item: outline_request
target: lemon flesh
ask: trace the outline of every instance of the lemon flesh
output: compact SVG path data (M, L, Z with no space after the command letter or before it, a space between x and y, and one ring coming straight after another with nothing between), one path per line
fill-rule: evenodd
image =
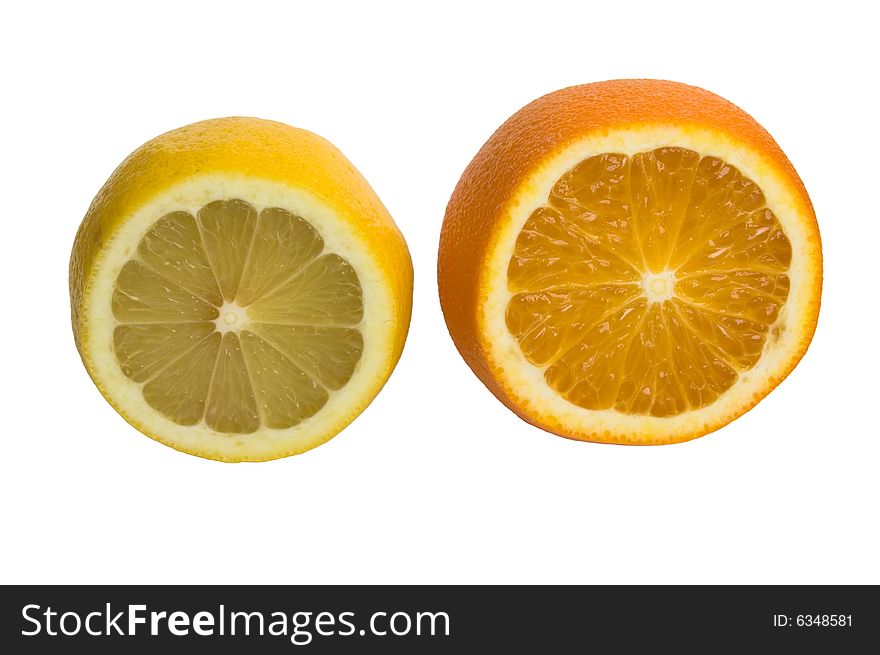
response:
M541 370L548 387L573 404L589 410L611 409L626 414L671 417L712 404L760 360L767 346L787 328L780 318L789 293L792 247L777 217L768 207L762 189L728 162L681 147L663 147L632 154L603 153L583 160L557 180L543 205L532 212L518 236L508 266L505 323L528 362Z
M171 211L152 224L116 277L112 298L114 355L125 377L138 384L145 402L164 417L182 426L202 424L219 433L248 434L263 428L287 429L315 415L327 404L330 395L346 385L362 357L363 337L359 327L364 316L363 293L357 274L346 258L328 251L320 234L306 219L276 206L257 210L247 201L234 198L210 201L196 211Z

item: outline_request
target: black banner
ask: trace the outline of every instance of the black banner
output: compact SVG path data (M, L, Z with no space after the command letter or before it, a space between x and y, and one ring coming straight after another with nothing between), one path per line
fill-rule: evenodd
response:
M2 588L0 648L6 653L116 653L147 649L166 653L235 652L258 653L343 653L348 652L429 653L472 652L476 647L492 652L572 652L614 646L610 652L624 652L646 646L704 653L739 648L760 652L853 652L880 638L880 602L873 587L573 587L521 586L497 587L210 586L192 587L140 586L22 586Z

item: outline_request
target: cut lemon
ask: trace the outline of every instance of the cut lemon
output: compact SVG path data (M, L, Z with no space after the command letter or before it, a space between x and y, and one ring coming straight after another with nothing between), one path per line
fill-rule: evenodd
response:
M708 91L676 83L648 80L622 80L570 88L545 96L524 108L497 131L466 170L449 203L441 237L439 271L441 301L450 333L466 361L495 395L525 420L555 433L582 440L638 444L679 442L701 436L745 413L787 376L806 351L815 328L820 300L822 266L819 234L810 200L796 172L772 138L743 111Z
M162 135L138 149L115 172L94 201L77 235L71 261L71 289L74 335L84 363L100 391L127 421L152 438L185 452L226 461L266 460L301 452L327 441L357 416L379 391L400 357L411 312L412 268L405 242L384 207L361 176L331 144L313 134L273 122L239 117L202 122Z

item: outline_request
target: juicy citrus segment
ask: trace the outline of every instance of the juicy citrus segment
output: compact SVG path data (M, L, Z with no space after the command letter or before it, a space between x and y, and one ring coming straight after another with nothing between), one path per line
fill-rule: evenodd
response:
M250 370L251 380L255 389L266 426L273 428L288 428L317 413L327 403L329 396L328 391L307 374L288 357L279 350L252 332L246 330L242 334L242 342Z
M631 199L629 205L631 209L633 227L642 256L642 269L649 272L658 273L665 270L675 245L676 236L688 210L690 192L700 158L698 154L686 149L669 147L636 154L630 158L629 175L623 174L624 179L628 179Z
M234 433L250 433L256 431L260 424L260 419L257 412L257 403L238 335L233 332L226 332L222 338L212 379L205 417L205 423L211 428L219 432Z
M186 322L184 323L158 323L124 324L117 326L114 331L114 349L123 373L135 382L146 382L163 368L174 362L213 333L217 329L213 322Z
M508 269L508 288L513 292L564 284L566 280L590 284L627 281L638 282L641 278L636 264L630 262L625 253L615 252L626 248L615 248L613 237L602 237L595 231L590 231L589 218L547 207L542 207L534 212L521 232Z
M210 264L200 243L199 227L194 216L187 212L179 211L170 214L155 223L141 240L137 251L139 260L153 271L178 285L182 289L216 306L222 302L222 297Z
M219 433L250 434L262 427L287 429L316 414L349 380L362 356L363 338L358 326L363 317L363 297L357 274L345 259L334 253L323 253L325 243L314 227L301 217L275 206L258 211L249 203L237 198L209 202L195 214L174 210L156 221L141 239L134 258L125 264L117 277L113 300L115 353L123 374L142 386L143 399L154 409L179 425L203 424Z
M786 326L776 324L790 291L791 245L758 186L729 163L680 147L664 147L630 155L607 153L587 158L562 176L552 188L544 205L534 210L518 235L507 271L507 286L511 296L506 309L506 325L530 363L541 368L547 384L571 403L590 410L611 409L627 414L670 417L711 404L761 359L767 339Z
M350 328L328 327L315 327L295 325L280 325L264 323L255 323L252 327L255 333L287 358L313 379L328 389L335 390L342 388L350 379L363 351L363 338L359 330Z
M597 408L614 406L622 379L622 372L627 358L631 337L641 326L647 305L646 299L637 298L631 302L615 307L612 311L592 322L583 333L581 339L548 366L545 372L545 378L554 389L565 398L581 406Z
M237 294L237 300L241 305L246 306L275 289L322 252L324 245L323 239L307 221L280 208L267 208L260 213L249 256L251 264L245 269Z
M689 202L687 212L678 226L674 248L670 251L668 268L694 270L703 260L708 259L710 268L715 271L722 266L718 259L724 252L719 244L721 240L747 247L751 238L759 237L766 232L750 221L750 217L762 208L766 201L764 195L758 186L732 166L715 157L704 157L700 162L689 193ZM778 226L777 219L766 209L768 223ZM747 263L754 266L757 262L753 259ZM755 215L755 219L761 221L760 215ZM788 243L783 234L782 240Z
M702 307L710 311L721 312L726 316L741 320L755 321L769 325L775 322L789 293L790 283L788 276L781 273L768 273L741 269L731 272L727 271L707 272L688 276L678 281L675 286L675 294L682 300L696 307Z
M263 322L309 325L333 325L350 326L357 325L363 317L363 305L360 285L354 270L343 258L333 253L317 258L296 274L287 282L264 297L253 302L248 312L253 320Z
M682 278L691 273L705 271L763 271L773 274L789 269L792 255L791 245L777 219L769 209L759 209L743 217L739 221L728 219L724 222L716 221L716 231L706 237L704 245L696 247L689 258L683 258L677 274Z
M174 422L183 425L194 425L202 421L207 400L211 391L211 384L222 339L219 333L214 332L190 350L181 353L179 357L175 357L142 387L143 397L151 407Z
M608 320L611 313L640 294L640 289L635 285L620 285L598 284L592 287L586 286L555 287L532 293L519 293L512 297L508 305L506 319L509 330L517 339L527 359L538 367L548 364L585 338L587 331L604 320Z
M558 180L549 194L549 205L560 212L559 219L564 221L569 217L575 219L570 226L569 230L578 230L593 248L601 248L602 257L596 263L606 268L638 269L643 259L637 236L633 228L629 179L629 160L626 156L609 153L588 158L578 164ZM629 272L633 279L638 278L636 270Z
M676 321L676 328L683 334L688 335L684 330L688 329L693 336L700 335L704 341L713 344L716 350L720 350L729 366L741 371L748 370L756 364L762 355L769 328L766 324L746 319L707 308L701 308L674 298L669 304L668 310L671 320Z
M112 299L112 311L117 320L125 322L138 323L213 320L219 315L215 307L181 288L176 284L164 278L141 262L132 260L125 264L118 276L115 290Z
M235 299L253 239L258 214L252 205L242 200L232 199L211 202L199 210L198 217L205 251L224 299L230 302Z

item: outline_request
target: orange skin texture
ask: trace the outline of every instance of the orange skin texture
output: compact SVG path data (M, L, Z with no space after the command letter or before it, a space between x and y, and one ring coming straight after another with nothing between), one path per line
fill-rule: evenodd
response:
M441 305L450 335L464 360L489 390L503 403L525 421L558 435L581 440L622 443L629 441L606 434L571 434L530 414L502 387L489 359L478 319L478 306L487 253L495 235L495 228L503 219L522 182L545 163L583 137L627 128L650 126L690 126L718 131L747 149L759 152L787 183L801 215L811 217L816 247L820 248L819 235L812 204L803 183L785 154L767 131L743 110L718 95L697 87L669 81L642 79L630 79L599 82L565 88L540 97L511 116L486 142L463 173L448 203L441 233L438 262L438 282ZM801 351L784 375L768 381L768 388L748 406L719 423L674 440L685 441L715 430L746 412L783 380L807 350L818 317L819 301L818 295L812 308L811 325Z

